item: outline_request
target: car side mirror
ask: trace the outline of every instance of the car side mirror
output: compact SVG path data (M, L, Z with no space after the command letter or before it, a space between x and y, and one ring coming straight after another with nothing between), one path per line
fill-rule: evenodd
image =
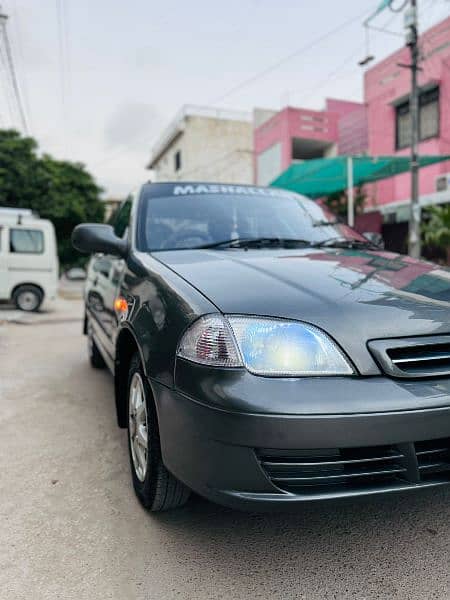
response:
M385 245L384 240L381 234L376 232L364 232L363 235L366 238L379 249L384 249Z
M128 245L126 241L116 236L112 226L104 224L93 224L90 223L77 225L74 229L71 238L74 248L83 253L91 254L92 253L101 253L114 255L122 258L126 257L128 250Z

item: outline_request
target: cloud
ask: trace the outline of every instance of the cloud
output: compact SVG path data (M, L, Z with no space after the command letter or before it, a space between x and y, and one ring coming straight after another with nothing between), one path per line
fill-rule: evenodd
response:
M138 150L145 144L149 144L161 130L164 124L164 119L153 105L142 102L126 102L118 106L106 122L104 135L105 137L105 143L108 148L114 149L123 146L133 146L135 143Z

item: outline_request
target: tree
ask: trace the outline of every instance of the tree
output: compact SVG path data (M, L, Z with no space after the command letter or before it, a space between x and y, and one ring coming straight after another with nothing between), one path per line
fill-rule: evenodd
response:
M427 210L429 217L429 221L423 224L423 229L424 239L426 243L446 251L447 255L447 262L450 263L450 204L440 206L430 206Z
M340 191L332 194L325 198L324 203L333 213L345 220L347 220L347 191ZM355 187L354 200L355 215L363 213L363 208L366 197L363 187L360 186L356 188Z
M36 209L42 217L50 219L54 224L57 236L59 257L62 264L67 265L79 263L80 256L72 247L70 240L71 232L76 225L82 222L102 222L104 217L104 206L99 197L101 190L96 184L91 175L87 172L82 164L56 160L45 154L41 160L40 169L47 181L47 196L36 203Z
M101 189L81 163L57 160L46 154L40 157L37 152L38 147L36 141L29 137L22 137L16 130L0 130L0 206L30 208L41 216L53 222L56 232L60 262L64 266L79 264L82 257L71 247L70 236L74 227L84 221L103 221L104 206L100 199Z
M37 156L37 144L32 138L20 136L19 132L12 130L0 130L0 205L11 207L32 207L36 199L45 194L45 183L39 170L39 160Z

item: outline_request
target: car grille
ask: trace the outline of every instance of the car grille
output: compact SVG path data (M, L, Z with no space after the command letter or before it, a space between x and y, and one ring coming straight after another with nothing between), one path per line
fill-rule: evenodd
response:
M450 375L450 336L434 336L419 338L369 341L368 346L377 361L386 374L396 377L433 377Z
M305 495L332 492L347 492L388 487L392 488L431 482L450 482L450 439L445 439L402 444L355 448L303 450L260 449L256 451L258 459L266 474L277 487L284 491Z
M420 480L425 480L432 479L438 475L450 473L450 439L433 441L421 442L415 443L415 451L417 458Z

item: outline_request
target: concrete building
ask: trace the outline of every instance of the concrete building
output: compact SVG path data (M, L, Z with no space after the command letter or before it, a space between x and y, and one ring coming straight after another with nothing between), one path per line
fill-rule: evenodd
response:
M155 180L192 180L213 181L227 183L253 183L253 127L251 114L239 111L224 110L189 105L183 107L154 146L148 168L153 170Z
M368 120L368 149L370 155L410 155L411 126L409 108L409 95L411 87L411 71L398 65L410 63L409 48L403 47L365 72L364 91ZM420 35L419 43L423 58L419 75L420 94L419 101L420 140L419 154L450 154L450 17ZM406 237L410 198L410 174L406 173L377 183L370 188L371 200L367 209L382 211L385 223L384 233L393 240ZM420 170L419 183L420 200L422 205L450 202L450 160Z
M298 162L310 159L331 157L341 154L363 154L367 149L367 122L366 109L364 104L334 99L327 99L325 109L321 111L289 107L275 113L266 112L266 120L260 117L259 111L255 111L254 147L255 151L255 182L260 185L267 185L294 162Z

